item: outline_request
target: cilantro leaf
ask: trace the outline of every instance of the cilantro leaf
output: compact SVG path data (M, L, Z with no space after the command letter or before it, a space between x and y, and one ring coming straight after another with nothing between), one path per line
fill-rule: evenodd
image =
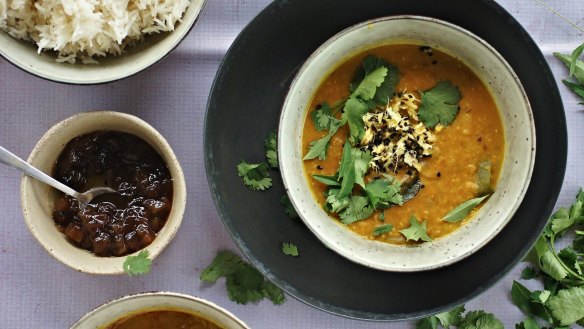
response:
M292 243L282 243L282 252L286 255L296 257L299 255L297 246Z
M384 81L387 75L388 71L387 67L383 66L379 66L367 74L363 80L360 83L352 94L351 97L359 98L365 101L372 99L374 97L377 90L381 85Z
M260 272L244 261L238 256L229 251L220 251L209 266L201 272L200 279L205 282L215 283L221 277L225 277L228 296L231 300L239 304L246 304L250 302L256 302L264 298L270 299L274 304L279 305L285 301L285 297L282 291L276 286L264 278Z
M390 224L385 224L377 227L372 231L373 236L377 236L376 237L386 233L390 233L393 229L393 226Z
M357 87L370 72L380 67L386 67L388 71L384 81L378 88L373 99L375 104L381 106L386 105L393 96L395 92L396 87L399 82L399 73L398 69L381 58L373 55L368 55L362 62L361 66L356 71L350 85L350 93L354 92Z
M289 218L294 219L299 217L289 198L287 194L286 194L281 197L280 202L284 207L285 208L285 212L288 216Z
M416 329L437 329L439 324L439 321L437 317L433 316L423 318L416 323Z
M571 218L568 210L564 208L560 208L551 218L551 228L554 234L558 234L570 227L574 224L574 218Z
M427 91L421 92L421 104L419 108L419 118L427 128L433 128L439 124L446 126L451 124L454 120L459 110L459 101L461 97L459 89L450 82L448 81L439 81L433 88Z
M440 313L435 315L440 322L443 327L447 329L451 326L457 327L462 321L462 313L464 313L465 309L464 305L462 305L449 310L450 311Z
M285 294L283 292L280 288L271 282L267 280L266 280L263 286L263 292L264 296L270 300L271 300L274 305L279 305L283 304L286 300Z
M521 277L521 279L526 280L534 279L534 278L538 277L539 274L537 270L532 267L528 266L522 270Z
M426 221L419 222L415 215L410 216L410 227L407 228L400 231L408 241L410 240L417 241L421 240L427 242L433 241L427 234Z
M515 329L541 329L541 328L538 324L533 318L529 317L526 320L518 324L516 324Z
M457 222L463 219L476 207L488 197L491 195L486 195L481 197L472 199L465 202L456 207L443 217L443 220L452 223Z
M584 286L577 287L573 287L568 289L560 290L556 295L549 298L548 304L551 311L555 318L559 320L561 325L569 325L584 318Z
M129 276L138 275L143 275L149 273L151 268L152 261L149 257L149 251L146 249L141 250L136 256L127 256L123 264L123 269L125 273Z
M243 178L243 181L246 186L252 190L264 190L270 188L272 185L272 180L269 174L268 169L268 163L252 164L248 163L243 160L237 166L237 171L239 176Z
M500 320L496 319L493 314L482 311L472 311L467 313L465 317L457 328L462 329L504 329L504 327Z
M328 134L321 138L317 140L313 141L309 144L310 146L309 150L305 156L304 156L303 160L309 160L317 158L321 160L325 160L326 158L330 140L336 134L341 124L337 121L333 121L330 125Z
M342 223L346 225L350 224L363 219L367 218L373 214L374 210L365 197L361 196L351 196L348 203L347 207L341 212L339 214Z
M400 191L401 189L400 184L397 180L393 179L392 180L386 179L377 179L370 183L365 186L365 192L372 206L376 209L383 209L387 208L392 205L397 204L397 205L402 204L403 200Z
M311 112L311 115L314 126L317 131L321 131L329 129L331 122L335 119L332 110L326 102L321 105L317 106L316 109Z
M339 197L340 193L340 189L329 189L328 193L327 194L327 200L326 198L328 208L330 208L329 211L334 213L338 213L344 209L349 205L349 197L347 196L343 197Z
M220 251L213 260L211 264L203 270L200 276L200 280L205 282L214 283L221 277L231 275L238 271L242 265L243 262L240 257L236 255L229 251Z
M264 144L266 151L266 157L270 166L273 168L277 168L279 167L277 154L277 136L276 131L272 131L269 135L264 142Z
M544 304L545 306L546 301L547 301L551 294L551 292L547 290L543 290L543 291L536 290L531 293L531 300L537 303Z
M348 123L350 132L349 139L353 144L361 140L364 133L364 125L363 121L362 116L368 112L369 108L367 104L361 100L354 97L350 97L345 104L341 121L342 124Z
M541 236L536 242L534 249L535 249L538 261L538 265L540 266L541 270L556 280L560 281L565 278L568 274L562 265L560 261L549 248L550 248L544 236Z
M574 83L568 80L563 80L564 85L566 86L577 95L584 100L584 85Z
M581 268L579 264L578 254L576 252L571 246L569 246L559 251L558 256L563 263L565 264L572 270L580 275L584 274L583 273Z

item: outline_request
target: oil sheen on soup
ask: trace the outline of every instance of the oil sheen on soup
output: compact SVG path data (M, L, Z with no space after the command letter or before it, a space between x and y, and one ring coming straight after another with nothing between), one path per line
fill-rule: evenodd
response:
M491 95L481 80L460 61L444 53L428 47L413 45L387 45L366 51L343 62L324 79L313 97L304 124L302 142L305 172L315 198L333 218L365 238L396 244L406 244L426 242L449 234L469 221L494 192L503 160L505 145L503 128L499 112Z
M221 329L223 328L210 321L190 313L176 310L155 310L152 311L140 313L128 316L114 322L103 329L175 329L179 328L184 329Z

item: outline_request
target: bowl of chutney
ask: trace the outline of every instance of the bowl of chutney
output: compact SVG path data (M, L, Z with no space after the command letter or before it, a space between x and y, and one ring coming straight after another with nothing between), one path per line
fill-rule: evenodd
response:
M121 274L126 256L135 254L144 249L148 250L151 259L155 258L173 238L181 224L186 202L186 189L182 169L171 147L161 134L146 122L132 115L108 111L95 111L75 115L53 126L41 139L31 153L28 162L74 189L84 191L97 186L105 186L115 189L115 193L103 195L80 207L76 200L29 177L23 176L21 186L21 200L26 224L35 238L51 255L64 264L79 271L94 274Z

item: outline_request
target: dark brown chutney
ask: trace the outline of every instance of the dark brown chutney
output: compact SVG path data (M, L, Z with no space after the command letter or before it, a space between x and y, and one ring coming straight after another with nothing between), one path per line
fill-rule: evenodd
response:
M53 218L58 228L75 245L92 252L98 256L122 256L139 250L149 245L165 224L171 209L173 193L173 185L170 173L166 164L159 154L147 142L132 134L114 131L99 131L77 137L68 143L56 162L53 175L56 179L78 191L85 191L92 187L101 186L111 187L118 192L100 196L81 209L76 199L63 194L55 201Z

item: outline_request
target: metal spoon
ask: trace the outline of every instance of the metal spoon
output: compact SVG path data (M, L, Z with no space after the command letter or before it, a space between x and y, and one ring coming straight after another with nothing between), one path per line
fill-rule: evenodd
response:
M63 184L29 164L17 156L0 146L0 162L4 164L15 168L34 178L35 178L77 199L81 207L85 205L98 196L109 193L113 193L117 191L107 187L98 187L92 188L84 193L80 193Z

